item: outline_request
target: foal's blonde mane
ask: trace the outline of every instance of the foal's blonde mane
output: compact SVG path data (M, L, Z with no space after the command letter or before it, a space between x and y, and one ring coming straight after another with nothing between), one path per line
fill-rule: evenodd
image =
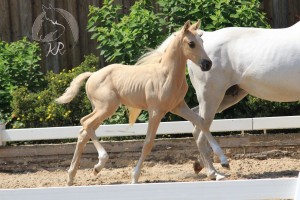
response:
M136 66L151 64L157 64L161 62L163 56L166 51L166 48L162 53L162 51L157 49L159 49L159 47L156 49L147 48L148 50L148 52L142 55L137 61L135 65ZM129 122L130 126L132 126L136 121L141 111L142 110L130 107L125 106L128 108Z
M161 61L161 57L162 59L163 52L161 52L155 49L150 49L149 51L140 57L135 65L139 65L152 64L160 63Z
M162 49L163 48L159 48L164 45L164 43L156 49L147 48L149 51L140 57L135 65L155 64L160 63L163 55L166 51L168 46ZM178 35L180 31L178 31L172 34L172 36L174 36L171 42L170 43L175 39Z

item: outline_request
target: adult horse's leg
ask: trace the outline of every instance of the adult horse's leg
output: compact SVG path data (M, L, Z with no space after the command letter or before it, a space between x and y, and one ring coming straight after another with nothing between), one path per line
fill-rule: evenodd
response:
M148 111L149 113L149 120L147 132L143 147L142 152L142 153L137 164L132 173L132 183L137 183L140 176L141 171L143 162L147 156L151 151L153 146L155 137L156 135L157 129L162 118L165 114L166 113L159 111L161 110L152 110L152 109Z
M200 158L199 156L199 162L195 162L194 165L194 170L197 174L204 168L205 168L207 172L207 176L211 179L213 179L220 180L224 178L224 176L220 174L217 173L213 165L213 163L211 160L211 151L212 153L211 147L210 147L204 134L199 128L195 127L192 133L199 151Z
M223 64L226 63L226 58L222 58L218 56L214 58L212 58L213 64L212 68L209 72L203 73L198 66L191 62L188 62L188 67L190 79L196 91L197 97L199 104L199 108L198 113L203 119L204 129L210 130L209 129L217 111L229 106L227 98L223 101L224 97L228 95L224 95L226 94L235 96L238 92L237 93L239 87L233 86L237 81L233 75L235 72L230 68L224 66ZM200 167L196 166L196 172L202 169L201 167L205 167L207 171L208 176L212 179L221 179L225 176L218 174L216 170L213 166L212 161L210 156L211 152L211 148L207 144L206 131L202 129L202 133L199 129L195 128L193 132L194 138L196 141L200 154L200 161L202 161ZM229 167L227 160L221 160L221 164L225 167ZM229 97L232 101L230 102L237 102L236 96L235 98ZM214 55L211 51L209 54ZM230 89L228 92L228 87Z
M207 172L209 178L214 179L220 180L220 179L224 178L224 176L217 173L213 165L210 157L211 153L211 149L208 145L207 140L203 132L195 127L194 131L193 129L193 134L197 143L198 148L200 153L199 162L195 162L194 165L194 169L195 173L199 173L200 172L202 168L206 168ZM248 93L241 89L237 90L234 95L225 95L218 109L217 108L217 112L221 112L227 108L235 104L245 97ZM196 107L192 109L194 112L202 114L199 110L199 106ZM206 109L205 107L202 109ZM210 108L210 105L206 105L209 106Z
M208 177L212 179L216 179L218 180L223 178L225 177L217 173L216 169L213 167L212 162L210 159L209 152L206 143L208 139L210 145L212 148L214 153L219 156L222 165L228 167L229 167L229 165L227 159L219 145L211 134L209 130L214 114L212 117L208 118L208 116L204 115L205 117L201 116L201 117L191 110L189 108L186 104L185 102L182 102L177 108L172 111L173 113L178 115L190 121L195 125L198 126L193 130L193 135L199 150L200 156L204 162L203 162L205 169L206 167ZM207 140L202 139L205 137ZM202 130L202 133L200 133L200 130Z

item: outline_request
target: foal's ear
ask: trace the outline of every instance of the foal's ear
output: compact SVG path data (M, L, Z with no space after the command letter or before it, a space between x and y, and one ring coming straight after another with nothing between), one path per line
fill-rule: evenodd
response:
M201 20L198 20L197 23L193 24L190 28L194 30L198 30L201 24Z
M184 24L183 29L184 32L188 30L190 28L191 24L190 25L190 20L189 20Z

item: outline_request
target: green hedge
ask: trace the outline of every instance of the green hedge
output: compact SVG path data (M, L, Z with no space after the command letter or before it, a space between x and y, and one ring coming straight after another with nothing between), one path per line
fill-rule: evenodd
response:
M265 16L259 9L259 0L244 1L240 0L235 1L221 0L214 1L202 0L183 0L157 1L161 10L157 15L150 1L144 0L135 2L128 15L119 14L121 7L110 1L104 1L103 8L90 7L88 30L93 33L92 38L96 40L107 63L115 62L119 63L132 64L145 52L147 47L155 48L159 44L172 32L176 30L188 19L194 21L202 19L202 28L206 30L214 30L229 26L243 26L268 27ZM63 105L55 104L53 100L62 94L74 77L83 72L97 70L98 58L94 56L87 56L81 65L69 71L62 71L59 75L49 72L43 77L38 70L39 50L36 43L30 43L24 39L25 50L17 50L25 54L21 56L12 54L7 57L3 50L3 41L0 45L0 71L2 75L4 67L9 61L11 65L5 69L17 70L10 76L1 76L1 94L11 95L5 103L1 97L1 103L11 104L14 119L11 124L14 128L27 127L78 125L80 118L91 112L91 106L82 87L80 92L71 103ZM299 103L278 103L268 102L249 96L236 105L217 115L217 118L227 118L250 117L286 115L298 115ZM120 107L114 116L103 123L128 123L127 112L124 107ZM190 107L198 105L194 90L186 73L190 87L185 99ZM144 123L148 118L147 113L143 111L138 120ZM168 114L163 121L178 120L176 116ZM34 74L27 68L29 64L34 70ZM7 52L16 52L17 47ZM4 44L5 48L9 48L9 44ZM15 79L14 73L20 77ZM27 70L18 73L23 68ZM30 54L24 53L29 50ZM32 57L29 55L37 55Z
M123 8L119 5L115 5L112 0L108 1L104 1L103 5L101 8L90 6L90 10L88 24L88 30L93 33L91 38L96 40L98 43L98 48L101 49L101 55L104 55L106 63L115 63L134 64L139 57L147 51L147 48L154 48L161 42L165 35L162 31L163 27L162 26L164 21L158 15L154 13L153 9L148 1L137 1L130 9L130 13L126 15L119 14L119 11Z
M157 1L161 8L163 15L168 23L168 30L172 32L182 25L185 21L190 20L196 21L201 18L202 25L202 29L208 31L213 31L221 28L233 26L250 27L270 27L266 20L265 14L259 10L260 4L260 0L237 0L233 1L227 0L167 0L169 1L161 0Z
M157 0L160 10L158 14L154 14L155 11L152 5L151 1L143 0L138 1L132 6L128 15L118 14L122 6L114 4L114 1L104 1L103 7L99 8L90 5L90 10L88 26L89 31L93 33L92 38L98 42L98 46L107 63L116 62L130 64L135 63L137 59L145 52L146 47L154 48L162 42L162 39L166 39L170 33L175 31L180 27L188 20L196 21L201 18L202 24L202 28L206 30L214 30L229 26L243 26L266 27L270 27L266 21L265 14L259 10L260 0L245 1L241 0L234 1L222 0L211 1L205 0ZM185 99L190 107L196 106L198 104L194 89L191 84L188 74L186 74L188 83L190 87ZM176 116L168 114L162 121L181 120ZM147 121L148 117L146 112L143 112L139 118L140 121Z
M27 87L20 87L14 90L12 93L13 98L11 104L13 111L14 123L12 124L13 128L32 127L50 127L55 126L78 125L80 118L91 112L91 105L85 93L84 86L71 103L63 105L56 104L53 100L63 94L65 90L69 85L73 78L74 78L81 73L88 71L96 71L99 60L96 56L85 56L85 61L79 66L72 69L73 70L65 71L65 70L58 74L49 71L45 76L45 78L47 85L44 89L38 92L30 92Z
M40 49L38 43L28 41L25 37L24 39L15 42L7 43L9 42L0 41L0 119L6 119L10 118L11 109L10 104L12 97L11 92L14 91L17 87L24 86L30 91L37 91L46 85L42 74L40 68L39 62L41 58Z

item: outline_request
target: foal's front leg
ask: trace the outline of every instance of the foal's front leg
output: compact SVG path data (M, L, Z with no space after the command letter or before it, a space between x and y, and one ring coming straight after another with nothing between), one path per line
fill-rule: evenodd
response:
M132 183L137 183L140 176L141 171L143 162L147 156L151 151L153 146L155 137L156 135L157 129L161 120L165 113L162 112L158 110L149 110L149 120L147 132L143 147L141 156L137 164L132 173Z
M208 126L209 128L210 124L209 125L203 124L203 119L189 108L183 100L173 111L171 112L177 115L178 115L191 122L195 125L200 129L201 129L203 133L208 141L213 150L214 153L219 156L222 166L226 166L229 167L228 161L221 148L215 139L210 132Z

